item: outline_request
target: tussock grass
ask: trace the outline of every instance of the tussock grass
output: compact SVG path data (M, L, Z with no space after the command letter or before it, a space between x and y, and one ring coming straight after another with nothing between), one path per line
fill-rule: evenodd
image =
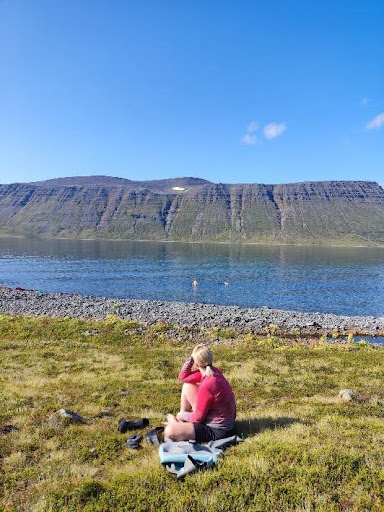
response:
M0 425L13 424L21 430L0 437L0 510L13 511L128 511L274 511L278 510L311 511L384 510L384 350L367 345L287 341L283 342L270 336L263 339L231 333L211 339L217 365L223 369L234 388L238 403L237 431L245 438L238 446L229 448L214 469L187 477L184 482L178 482L160 466L156 448L146 445L136 452L125 447L125 438L116 429L118 419L148 417L152 426L161 424L166 413L178 411L180 386L177 380L178 369L195 345L188 334L186 342L171 337L175 329L162 324L148 329L114 318L101 322L74 320L1 316L0 321L1 370L0 375ZM52 413L64 406L88 418L87 424L54 426L48 421ZM336 396L341 388L353 388L363 397L362 401L347 404L340 402Z

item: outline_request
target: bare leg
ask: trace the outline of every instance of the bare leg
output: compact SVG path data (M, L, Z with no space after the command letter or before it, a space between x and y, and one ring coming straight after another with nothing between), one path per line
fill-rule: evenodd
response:
M192 440L195 439L195 433L193 423L189 422L179 421L172 414L168 414L164 434L165 438L168 438L174 441ZM196 384L184 383L182 389L181 396L180 411L185 411L187 412L194 411L196 407L198 387Z
M186 441L195 439L195 432L193 423L187 422L174 422L169 422L165 428L164 436L174 441Z
M180 411L185 411L189 412L191 411L195 411L196 407L198 387L196 384L188 383L184 383L182 387Z

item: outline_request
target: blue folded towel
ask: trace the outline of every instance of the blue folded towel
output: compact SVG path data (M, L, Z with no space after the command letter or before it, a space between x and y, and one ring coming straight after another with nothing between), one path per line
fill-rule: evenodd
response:
M177 479L196 471L207 468L217 463L219 457L225 448L231 445L236 444L243 439L235 435L230 437L215 441L211 441L205 445L199 444L194 441L184 441L176 442L168 441L160 445L159 450L160 463L165 466L167 470L177 475Z

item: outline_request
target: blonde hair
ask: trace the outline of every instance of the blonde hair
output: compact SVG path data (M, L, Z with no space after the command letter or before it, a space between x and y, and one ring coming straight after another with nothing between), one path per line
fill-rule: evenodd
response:
M213 369L212 371L213 356L211 352L208 347L204 344L199 344L193 349L192 356L196 365L199 367L205 368L205 376L213 376L214 374Z

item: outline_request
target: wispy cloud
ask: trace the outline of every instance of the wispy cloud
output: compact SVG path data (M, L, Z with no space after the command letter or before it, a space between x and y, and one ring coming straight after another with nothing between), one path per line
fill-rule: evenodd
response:
M244 135L241 140L243 144L248 145L252 145L256 144L258 140L256 135L252 135L248 133Z
M247 128L247 132L254 132L258 130L259 126L259 124L255 121L251 121L248 126Z
M360 102L362 106L363 105L367 105L369 103L369 99L365 97L363 98L362 98Z
M273 122L264 126L264 137L269 140L273 139L283 134L286 129L286 124L284 123L277 123Z
M242 137L241 142L246 145L253 145L257 143L258 141L258 137L254 133L258 130L259 126L258 122L254 121L251 121L248 125L246 130L246 134Z
M366 130L372 130L381 128L384 124L384 112L383 112L374 117L370 122L366 124Z

